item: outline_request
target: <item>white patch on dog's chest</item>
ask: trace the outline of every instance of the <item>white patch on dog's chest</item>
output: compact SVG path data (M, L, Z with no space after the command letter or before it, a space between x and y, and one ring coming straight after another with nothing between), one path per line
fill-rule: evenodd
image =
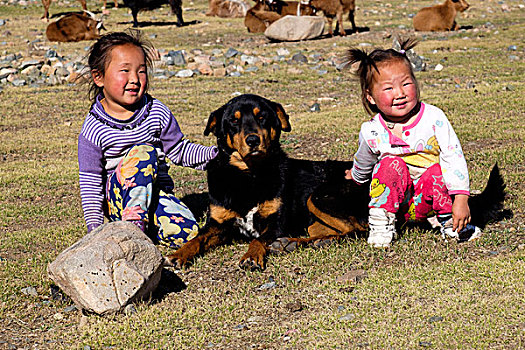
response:
M236 218L236 222L235 224L239 229L240 233L244 235L249 238L257 238L261 235L260 234L254 227L253 222L254 216L258 209L258 207L254 207L246 214L244 218Z

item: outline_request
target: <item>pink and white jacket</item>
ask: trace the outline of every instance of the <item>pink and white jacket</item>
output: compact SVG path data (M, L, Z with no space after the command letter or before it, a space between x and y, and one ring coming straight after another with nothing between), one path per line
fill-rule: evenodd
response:
M372 119L362 124L359 136L359 147L354 156L352 175L356 182L363 183L370 179L374 166L381 159L388 156L397 156L403 159L407 165L413 180L417 180L425 170L436 163L440 164L445 184L450 195L461 194L470 195L468 169L459 140L446 116L442 110L432 105L421 103L421 107L415 122L402 128L402 138L395 136L388 128L384 120L380 114L375 115Z

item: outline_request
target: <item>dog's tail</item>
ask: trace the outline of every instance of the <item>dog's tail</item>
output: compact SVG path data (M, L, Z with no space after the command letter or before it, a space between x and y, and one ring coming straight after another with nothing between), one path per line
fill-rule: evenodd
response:
M471 213L471 223L483 229L489 222L503 220L501 219L512 217L512 212L509 210L504 210L503 207L506 194L505 190L506 186L503 178L496 163L490 173L487 185L482 192L469 198L469 205Z

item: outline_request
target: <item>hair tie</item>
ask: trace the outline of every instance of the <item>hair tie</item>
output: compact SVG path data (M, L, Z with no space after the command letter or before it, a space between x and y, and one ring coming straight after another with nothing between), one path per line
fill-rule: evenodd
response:
M400 49L402 50L399 50L399 54L400 53L404 55L406 51L404 49Z

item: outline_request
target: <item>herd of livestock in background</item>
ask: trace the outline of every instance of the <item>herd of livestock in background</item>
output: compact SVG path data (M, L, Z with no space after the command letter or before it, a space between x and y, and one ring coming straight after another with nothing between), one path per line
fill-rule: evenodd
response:
M343 25L343 16L347 14L352 27L352 32L358 31L354 20L355 0L308 0L294 1L272 0L255 0L255 5L251 7L243 0L209 0L209 7L206 15L211 16L244 18L244 23L250 33L264 32L271 24L285 16L314 16L321 11L328 23L328 34L333 36L332 23L336 18L335 33L343 36L347 34ZM84 12L71 13L48 25L46 32L47 40L65 42L97 39L103 26L102 20L87 10L86 0L79 0ZM413 24L415 31L450 31L460 29L455 20L457 14L468 9L469 5L465 0L445 0L443 4L423 8L413 17ZM184 25L182 6L182 0L123 0L124 6L129 8L133 17L133 27L139 27L138 14L141 10L150 10L168 3L177 20L176 24L180 26ZM49 10L52 0L42 0L44 11L43 19L49 21ZM103 2L103 14L106 13L107 0ZM114 6L118 8L118 1L114 0Z

